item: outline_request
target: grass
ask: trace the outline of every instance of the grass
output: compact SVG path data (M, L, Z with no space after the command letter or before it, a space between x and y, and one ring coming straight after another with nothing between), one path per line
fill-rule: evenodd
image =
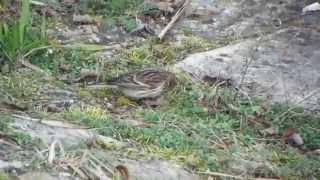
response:
M141 127L128 124L114 116L109 112L94 106L79 108L72 108L64 112L64 117L68 120L86 125L96 129L100 134L116 138L121 141L133 142L140 148L137 152L133 152L131 147L121 149L122 153L130 156L162 158L175 161L195 171L203 171L208 170L236 174L243 174L247 176L278 177L285 179L298 179L320 175L318 168L320 164L320 159L315 156L301 154L295 149L272 137L262 135L260 131L267 128L263 125L250 123L249 118L253 116L270 122L281 130L288 127L296 128L305 141L307 149L320 149L319 117L314 117L294 109L281 119L278 118L280 114L287 111L288 107L267 104L261 100L253 98L249 99L242 97L234 99L235 92L229 88L220 89L216 91L214 87L204 84L194 84L187 80L181 80L177 88L167 94L165 104L157 108L139 107L133 109L128 112L133 118L143 119L146 126ZM120 73L152 66L160 66L173 63L180 57L178 53L181 49L196 51L216 47L216 45L197 37L189 37L178 46L170 46L165 43L158 43L150 39L143 43L134 45L123 51L104 65L104 74L107 78ZM82 68L94 68L97 63L90 52L77 49L61 49L56 47L46 61L34 59L34 63L52 73L58 75L66 73L77 73ZM22 70L0 77L0 83L5 90L15 97L29 102L34 93L44 84L52 83L41 79L41 75ZM12 133L12 137L24 144L32 141L26 135ZM72 66L71 70L67 72L60 71L57 63L57 59ZM11 129L5 121L0 126L4 129ZM121 101L117 106L127 105ZM166 46L170 48L161 48Z
M32 20L29 0L21 0L20 18L14 17L8 20L1 20L0 25L0 49L1 53L0 57L8 64L13 64L19 61L23 60L29 56L31 51L43 46L47 45L46 26L46 20L44 16L42 19L41 26L38 27L38 30L33 30L31 24L32 26Z
M0 89L5 91L15 98L18 99L27 101L32 99L32 95L40 88L40 86L47 82L43 79L42 78L41 74L27 70L28 69L21 69L6 75L1 75L0 78L0 83L1 87Z
M97 108L71 109L65 113L66 119L82 123L94 128L98 128L99 133L106 136L116 137L117 139L124 140L128 139L142 145L144 149L145 156L155 156L159 155L167 159L172 159L193 169L199 171L203 171L207 169L214 171L233 173L244 173L250 176L273 177L281 177L285 179L289 179L309 177L320 173L316 167L319 167L320 161L319 157L300 154L297 150L284 144L279 140L264 136L259 132L266 127L248 123L247 118L257 114L257 107L263 104L259 99L252 104L247 103L247 99L238 99L234 102L230 101L232 92L221 95L222 102L216 110L211 112L209 108L202 105L197 102L200 96L204 94L208 101L215 97L210 97L210 88L202 85L189 85L188 86L182 85L168 96L168 105L156 108L136 108L131 111L132 116L143 118L147 127L138 127L127 124L120 120L115 118L109 113ZM297 126L301 135L305 138L308 147L319 148L318 134L308 128L310 122L303 124L301 121L301 126ZM263 117L270 118L271 122L278 114L276 109L271 110L271 106L268 110L261 112ZM238 111L231 111L228 107L230 103L237 107ZM294 118L285 123L291 124L297 120ZM274 116L269 117L272 111Z
M195 84L188 81L181 81L177 88L165 95L166 99L163 105L156 108L144 107L138 107L131 109L127 112L132 118L143 119L145 126L134 126L123 121L104 109L94 106L74 107L66 110L63 114L66 119L74 122L83 124L96 129L101 135L113 137L121 141L133 143L140 149L129 147L121 149L122 153L130 156L162 158L175 161L197 172L208 170L254 177L280 177L284 179L306 179L312 176L319 177L320 158L314 155L302 154L298 150L283 143L278 137L263 135L261 131L268 127L258 123L251 123L249 119L255 117L268 122L282 130L288 127L294 127L304 139L306 148L311 149L320 149L320 118L301 112L298 108L290 111L279 119L280 115L287 111L289 107L267 104L262 100L254 98L250 99L243 97L234 98L235 92L230 88L217 88L204 84ZM187 36L178 45L166 42L161 42L151 39L136 43L123 50L115 57L106 61L102 68L102 74L107 78L126 72L153 66L160 67L172 64L191 52L196 52L220 47L234 41L237 37L227 37L218 42L212 42L196 36ZM69 73L78 73L83 68L93 69L99 65L91 50L75 49L67 49L54 44L49 51L37 52L31 62L43 69L57 76ZM29 103L33 101L33 97L41 85L53 83L42 79L41 75L22 69L0 77L0 87L14 97ZM116 1L112 0L98 0L86 3L101 2L101 6L93 7L88 5L89 10L94 10L112 20L105 25L110 26L117 23L121 23L128 32L135 27L132 9L138 2L131 0ZM33 140L25 133L17 132L10 125L12 121L10 114L0 113L0 131L7 133L21 144L32 144ZM96 92L93 97L91 93L82 88L79 92L81 97L102 98L113 95L108 92ZM129 100L120 96L116 102L117 106L127 105ZM62 64L70 65L70 70L62 70L58 67ZM20 32L29 35L25 22ZM14 59L28 50L23 50L17 55L13 55ZM20 27L18 22L13 29ZM39 164L37 158L34 163ZM112 11L105 12L106 8ZM188 33L188 29L182 29Z
M12 126L13 121L12 117L10 113L0 112L0 120L1 118L0 125L0 131L8 136L13 140L19 144L22 145L31 145L29 144L33 141L32 139L27 133L20 131L16 131Z

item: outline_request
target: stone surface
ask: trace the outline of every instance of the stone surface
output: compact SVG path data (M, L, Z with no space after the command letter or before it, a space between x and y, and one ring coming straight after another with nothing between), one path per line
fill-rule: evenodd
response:
M283 1L273 0L268 1L262 0L237 0L239 1L231 0L194 0L191 4L186 18L180 24L181 27L188 28L194 33L198 35L202 35L211 39L214 39L220 36L234 36L237 38L243 38L259 36L273 32L279 29L286 28L293 25L306 26L311 26L319 28L319 12L313 12L302 14L302 9L306 6L307 2L296 0L281 0Z
M227 33L229 37L236 33L237 39L227 46L210 51L191 55L175 66L178 67L201 78L205 76L218 77L226 79L231 79L235 87L239 87L246 66L249 67L244 80L241 84L241 89L251 95L263 96L270 99L274 102L287 103L291 105L298 105L310 110L320 110L320 35L319 28L320 12L313 12L302 14L303 3L296 1L262 1L258 0L228 1L223 2L218 0L205 8L216 8L217 13L211 17L216 20L208 24L201 23L199 20L191 20L199 23L191 25L189 20L183 23L192 29L196 29L194 32L212 39L217 36ZM196 30L202 29L202 26L206 26L200 33Z
M196 180L200 178L185 170L181 167L172 162L160 160L138 160L125 157L120 152L103 149L91 148L93 149L88 149L88 153L92 153L98 157L103 157L108 163L114 167L120 164L125 165L129 171L130 178L134 179L145 180L153 179L156 180L173 179ZM13 126L20 131L27 131L31 137L41 139L46 148L55 140L62 143L63 148L68 149L68 147L76 147L83 142L87 142L94 138L97 135L91 130L85 129L81 129L80 126L69 124L57 121L43 120L42 122L38 119L18 115L14 115L14 121ZM58 172L51 172L55 176L42 172L28 172L20 176L20 178L25 180L41 178L42 179L77 179L77 177L63 177L63 170ZM20 168L27 164L15 165L21 162L9 162L0 160L0 169L13 166ZM7 152L13 151L11 148L6 148ZM111 137L103 137L109 141L110 141ZM127 146L122 148L128 148Z
M168 161L154 160L137 160L125 159L120 162L123 164L128 168L129 174L132 179L147 180L151 179L156 180L170 180L168 179L176 180L180 179L187 180L196 180L200 179L199 177L188 172L184 170L180 167L174 163L166 162Z

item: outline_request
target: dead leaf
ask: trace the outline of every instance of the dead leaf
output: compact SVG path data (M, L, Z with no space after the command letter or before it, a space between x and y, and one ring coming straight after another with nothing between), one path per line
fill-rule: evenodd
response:
M287 128L283 130L282 136L284 139L288 138L297 131L293 128Z
M318 149L311 151L307 152L307 154L313 155L317 155L320 156L320 149Z
M207 180L214 180L213 176L211 176L209 175Z
M4 73L9 73L10 71L10 65L6 63L5 64L1 66L1 72Z
M99 135L97 135L95 139L95 142L103 148L106 149L117 149L122 147L124 145L119 141L110 137Z
M248 119L248 121L255 124L259 124L269 127L272 125L270 122L262 117L256 116L249 116Z
M123 165L118 165L115 167L115 171L114 175L117 177L120 176L122 180L129 180L129 172L127 167Z
M72 66L71 64L60 63L59 65L59 69L64 70L62 71L67 71L71 70Z
M282 137L285 141L286 142L295 147L297 146L301 146L305 143L304 142L301 136L300 137L300 133L299 135L294 128L287 128L283 131L282 136Z
M279 133L279 129L275 127L270 127L265 129L264 129L260 131L262 134L266 136L266 135L271 136L278 135Z
M76 24L95 24L95 19L89 15L82 15L74 14L73 17L73 22Z
M169 2L158 2L157 5L160 10L164 12L166 12L173 13L174 11L174 9L172 7L173 4Z

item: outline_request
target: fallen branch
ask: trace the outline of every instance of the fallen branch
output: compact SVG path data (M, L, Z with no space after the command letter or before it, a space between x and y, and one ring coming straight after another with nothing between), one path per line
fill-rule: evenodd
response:
M45 75L49 75L47 73L40 68L32 64L28 61L22 60L20 60L20 63L24 66L34 71L45 74Z
M236 179L246 179L244 177L231 175L223 173L215 172L198 172L201 174L205 174L211 176L226 177L228 177Z
M285 116L299 105L300 105L304 102L318 93L320 93L320 88L318 88L312 91L308 94L302 99L293 104L291 108L289 108L289 109L278 116L277 115L277 119L279 119ZM285 118L284 119L279 122L282 123L282 122Z
M52 164L54 159L55 159L56 152L55 151L55 146L57 142L55 139L51 144L49 149L48 162L50 164Z
M167 33L174 25L179 18L184 14L186 8L190 2L190 0L185 0L184 4L182 6L173 17L171 20L163 30L159 33L158 37L161 41L163 38Z
M52 46L43 46L41 47L40 47L32 49L22 56L20 60L19 58L19 62L24 66L28 68L37 72L39 72L45 74L47 77L48 75L48 74L40 68L30 63L29 61L25 60L27 56L28 57L31 54L39 50L40 50L46 49Z
M48 126L55 127L70 129L88 129L88 127L86 127L74 124L61 121L47 120L31 118L32 117L23 116L15 114L13 114L13 117L16 118L26 120L37 122Z
M203 174L211 176L222 177L226 177L235 179L239 179L243 180L241 179L257 180L278 180L280 179L270 178L250 178L239 176L232 175L224 173L214 172L210 172L206 171L208 172L199 172L199 174Z

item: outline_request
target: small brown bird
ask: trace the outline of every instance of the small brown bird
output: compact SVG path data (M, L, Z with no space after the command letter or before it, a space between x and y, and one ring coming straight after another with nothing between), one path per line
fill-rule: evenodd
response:
M135 72L121 75L108 81L108 85L112 85L113 86L124 94L124 95L134 99L138 99L155 98L159 97L164 91L167 87L172 87L175 85L176 81L174 74L163 70L155 69L146 69L144 70Z

